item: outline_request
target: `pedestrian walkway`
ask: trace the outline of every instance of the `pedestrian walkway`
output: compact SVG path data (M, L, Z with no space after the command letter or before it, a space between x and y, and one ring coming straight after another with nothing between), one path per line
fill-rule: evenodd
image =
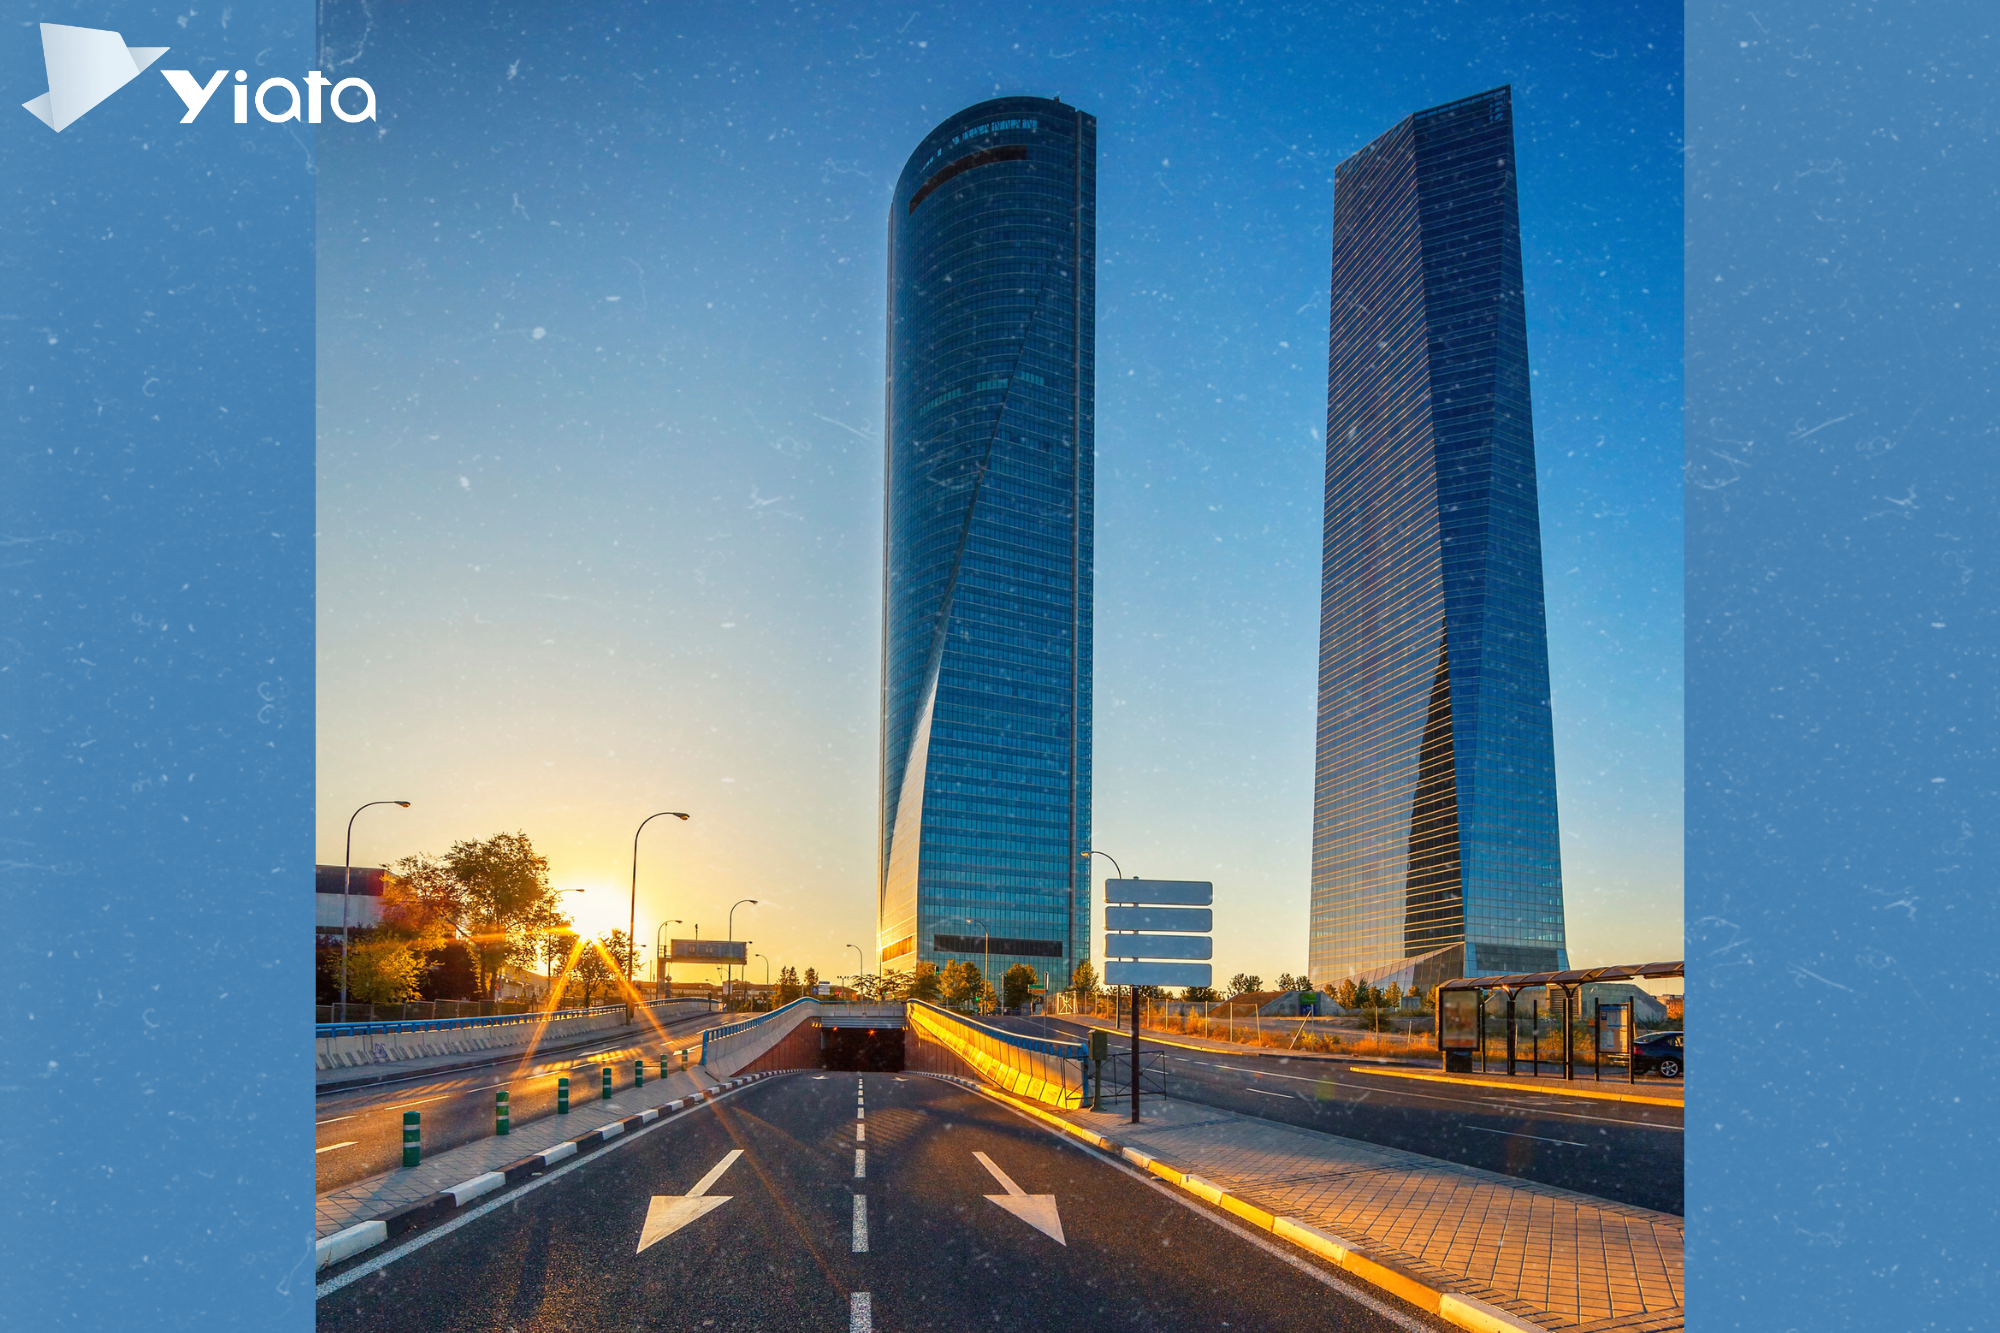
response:
M1411 1274L1434 1288L1476 1298L1542 1328L1567 1333L1663 1333L1684 1328L1684 1219L1415 1154L1163 1097L1143 1104L1141 1125L1131 1125L1128 1112L1062 1112L1069 1121L1228 1191L1271 1214L1308 1223L1362 1256Z
M651 1077L642 1089L625 1088L604 1102L591 1090L579 1089L571 1114L546 1116L520 1126L507 1136L493 1136L427 1157L418 1166L379 1174L320 1195L316 1201L316 1237L324 1237L358 1222L372 1220L401 1205L417 1201L625 1117L695 1095L721 1081L700 1066L690 1071L675 1071L663 1079Z

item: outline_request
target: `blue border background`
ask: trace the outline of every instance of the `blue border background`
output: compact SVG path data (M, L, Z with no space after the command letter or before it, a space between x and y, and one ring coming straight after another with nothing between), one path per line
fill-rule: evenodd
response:
M313 7L294 2L177 11L132 4L9 6L0 76L10 100L0 110L0 584L0 876L6 899L0 1071L7 1181L0 1261L9 1326L306 1329L312 1318L310 973L313 723L313 127L233 122L225 87L192 126L159 68L242 69L297 79L313 64ZM47 87L37 22L116 29L130 45L172 48L151 68L58 135L17 107Z
M1689 976L1702 1061L1689 1121L1690 1308L1696 1329L1972 1328L1985 1322L1993 1166L1984 1035L1992 966L1986 810L1992 804L1994 500L1991 312L1996 266L1992 11L1972 4L1791 5L1748 10L1706 3L1689 10ZM9 1176L0 1246L10 1322L303 1329L310 1319L310 1084L303 1027L312 789L312 131L211 118L179 127L177 99L149 73L58 137L12 107L0 112L0 458L0 873L8 914L0 1077ZM312 8L290 3L186 17L140 6L10 8L0 72L21 101L44 88L35 20L118 28L132 44L172 44L167 67L310 67Z
M1988 1273L1994 1219L1991 1051L1994 659L2000 524L1995 521L1994 311L2000 304L2000 229L1995 220L1995 11L1967 3L1832 6L1794 1L1755 9L1704 3L1690 9L1688 132L1688 959L1696 1071L1688 1112L1689 1326L1698 1330L1961 1329L1992 1326Z

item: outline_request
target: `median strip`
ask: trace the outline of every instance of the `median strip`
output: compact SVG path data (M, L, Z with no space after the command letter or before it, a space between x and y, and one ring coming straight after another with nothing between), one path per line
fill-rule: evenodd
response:
M378 1217L346 1227L316 1241L316 1269L324 1269L451 1212L497 1190L535 1176L555 1164L601 1146L662 1117L681 1114L736 1089L786 1071L766 1071L736 1078L703 1090L700 1094L625 1117L436 1193L399 1206Z

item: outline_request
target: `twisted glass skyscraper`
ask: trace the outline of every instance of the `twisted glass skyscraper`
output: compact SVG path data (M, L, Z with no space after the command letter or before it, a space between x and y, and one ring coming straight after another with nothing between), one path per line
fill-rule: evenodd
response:
M1089 875L1079 856L1089 845L1090 791L1095 119L1058 101L1004 97L951 116L924 139L905 166L890 205L878 948L885 971L968 958L996 974L1021 961L1060 986L1090 950Z
M1309 971L1322 982L1353 976L1425 987L1454 976L1528 972L1567 967L1510 94L1505 87L1410 116L1336 168L1323 537L1322 602Z

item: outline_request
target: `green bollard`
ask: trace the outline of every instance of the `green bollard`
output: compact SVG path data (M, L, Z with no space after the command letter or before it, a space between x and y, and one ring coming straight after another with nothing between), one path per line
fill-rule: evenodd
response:
M495 1114L496 1118L496 1135L503 1136L510 1134L510 1116L509 1093L505 1088L496 1092Z
M559 1076L557 1087L557 1114L566 1115L570 1110L570 1095L569 1080L567 1076Z
M421 1158L421 1143L420 1112L412 1110L404 1112L403 1129L402 1165L405 1169L419 1166Z
M601 1100L608 1101L613 1097L613 1068L608 1065L602 1068Z
M659 1061L659 1079L664 1080L668 1077L670 1070L670 1057L664 1054Z
M645 1063L642 1058L634 1061L633 1071L634 1077L633 1085L635 1089L643 1087L645 1080Z

